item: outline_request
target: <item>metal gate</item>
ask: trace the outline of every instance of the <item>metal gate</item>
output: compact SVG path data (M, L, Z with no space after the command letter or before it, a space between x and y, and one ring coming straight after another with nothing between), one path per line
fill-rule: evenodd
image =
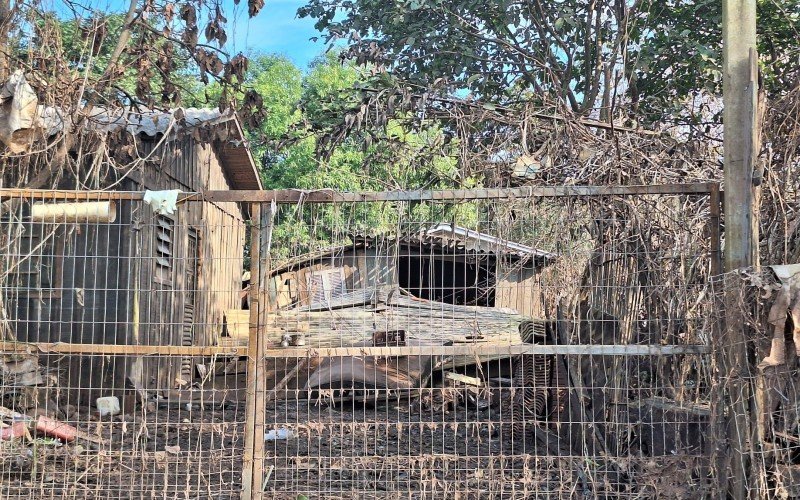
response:
M246 498L362 498L396 496L415 498L529 498L585 496L696 498L712 491L712 440L710 324L699 311L710 277L719 273L719 192L716 183L671 186L527 188L345 194L327 191L249 194L253 212L248 400L243 489Z
M719 193L717 184L629 187L551 187L367 193L279 191L223 191L181 194L176 214L163 217L142 201L143 193L1 190L0 242L3 246L0 375L0 496L7 498L153 498L362 498L395 496L413 498L645 497L656 495L692 498L714 491L715 412L708 283L719 271ZM61 204L86 203L116 212L74 216Z

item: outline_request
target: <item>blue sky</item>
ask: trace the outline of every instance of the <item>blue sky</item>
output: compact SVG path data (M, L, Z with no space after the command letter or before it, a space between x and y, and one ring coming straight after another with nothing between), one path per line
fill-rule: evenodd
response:
M239 5L235 6L232 0L225 0L226 11L229 22L229 38L227 50L232 53L255 51L285 55L301 68L305 69L310 61L325 50L325 45L321 39L315 43L309 39L321 35L314 27L314 20L309 18L301 19L296 18L296 10L306 2L295 0L267 0L264 8L254 19L248 19L246 0L241 0Z
M305 4L303 0L265 0L265 5L261 12L253 19L248 18L247 0L241 0L237 6L233 0L222 0L223 9L228 21L227 30L229 39L224 49L232 55L239 52L250 53L254 52L275 53L286 56L302 69L306 69L309 62L326 49L323 41L311 42L310 38L321 35L314 27L314 19L298 19L296 15L297 8ZM87 0L76 4L86 6L89 11L81 11L79 15L90 15L90 11L95 10L110 12L123 12L129 0ZM72 17L64 0L43 0L44 7L54 10L67 18ZM202 32L205 13L198 19Z

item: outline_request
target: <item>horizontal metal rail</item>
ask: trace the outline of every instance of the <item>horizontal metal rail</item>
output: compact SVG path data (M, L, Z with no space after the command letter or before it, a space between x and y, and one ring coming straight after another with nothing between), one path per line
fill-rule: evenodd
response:
M394 191L348 193L326 189L312 190L285 189L281 190L240 190L208 191L201 193L186 192L179 195L179 202L194 201L262 203L274 201L279 204L316 203L344 203L410 201L457 201L549 197L582 197L605 196L707 194L718 188L718 183L690 183L684 184L620 186L533 186L509 188L481 188L477 189ZM23 198L55 200L141 200L145 192L121 191L82 191L15 189L0 189L0 198Z
M532 355L536 354L557 355L636 356L661 356L711 353L708 345L546 345L528 344L506 345L476 344L472 345L438 346L423 346L296 348L267 349L264 354L264 358L346 357L361 356L418 356L433 355L437 356L506 355ZM125 355L148 356L152 355L177 356L248 356L248 348L243 346L237 347L215 346L164 346L52 343L0 342L0 352L8 353L15 352L63 354L108 355Z

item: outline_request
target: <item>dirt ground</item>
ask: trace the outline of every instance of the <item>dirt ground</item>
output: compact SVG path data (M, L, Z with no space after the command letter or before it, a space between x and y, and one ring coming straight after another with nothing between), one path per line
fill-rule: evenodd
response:
M469 400L466 389L429 389L419 397L399 399L395 397L367 403L343 403L332 405L329 399L283 399L270 403L266 413L264 497L296 500L307 498L567 498L584 496L635 497L695 498L702 490L701 483L693 480L691 471L702 465L690 457L678 456L616 458L613 462L566 456L555 457L541 441L532 439L521 446L512 444L510 408L498 402L509 399L501 392ZM97 450L87 443L56 444L53 440L0 442L0 498L132 499L137 498L227 499L239 497L244 439L245 402L229 397L225 406L193 403L188 408L182 399L127 415L100 420L85 414L75 416L74 426L106 438L108 443Z
M189 411L184 405L160 407L153 411L91 421L87 415L81 415L69 422L80 429L106 438L107 444L99 446L84 442L75 442L58 445L54 440L37 438L32 443L21 440L0 443L0 470L3 476L0 486L0 498L66 498L89 499L168 498L239 498L240 475L244 442L244 403L224 408L200 407L196 405Z

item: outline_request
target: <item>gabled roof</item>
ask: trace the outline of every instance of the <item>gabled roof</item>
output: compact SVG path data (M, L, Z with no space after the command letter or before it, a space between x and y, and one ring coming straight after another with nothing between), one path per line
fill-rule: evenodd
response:
M160 134L186 132L191 132L198 138L204 138L202 131L216 131L205 140L218 140L220 145L218 150L223 169L234 189L253 190L261 190L262 186L257 167L250 151L244 131L237 114L231 110L221 112L217 109L201 108L178 108L167 111L136 111L128 109L119 109L111 110L99 108L89 118L93 127L109 132L123 128L133 135L143 134L152 137Z

